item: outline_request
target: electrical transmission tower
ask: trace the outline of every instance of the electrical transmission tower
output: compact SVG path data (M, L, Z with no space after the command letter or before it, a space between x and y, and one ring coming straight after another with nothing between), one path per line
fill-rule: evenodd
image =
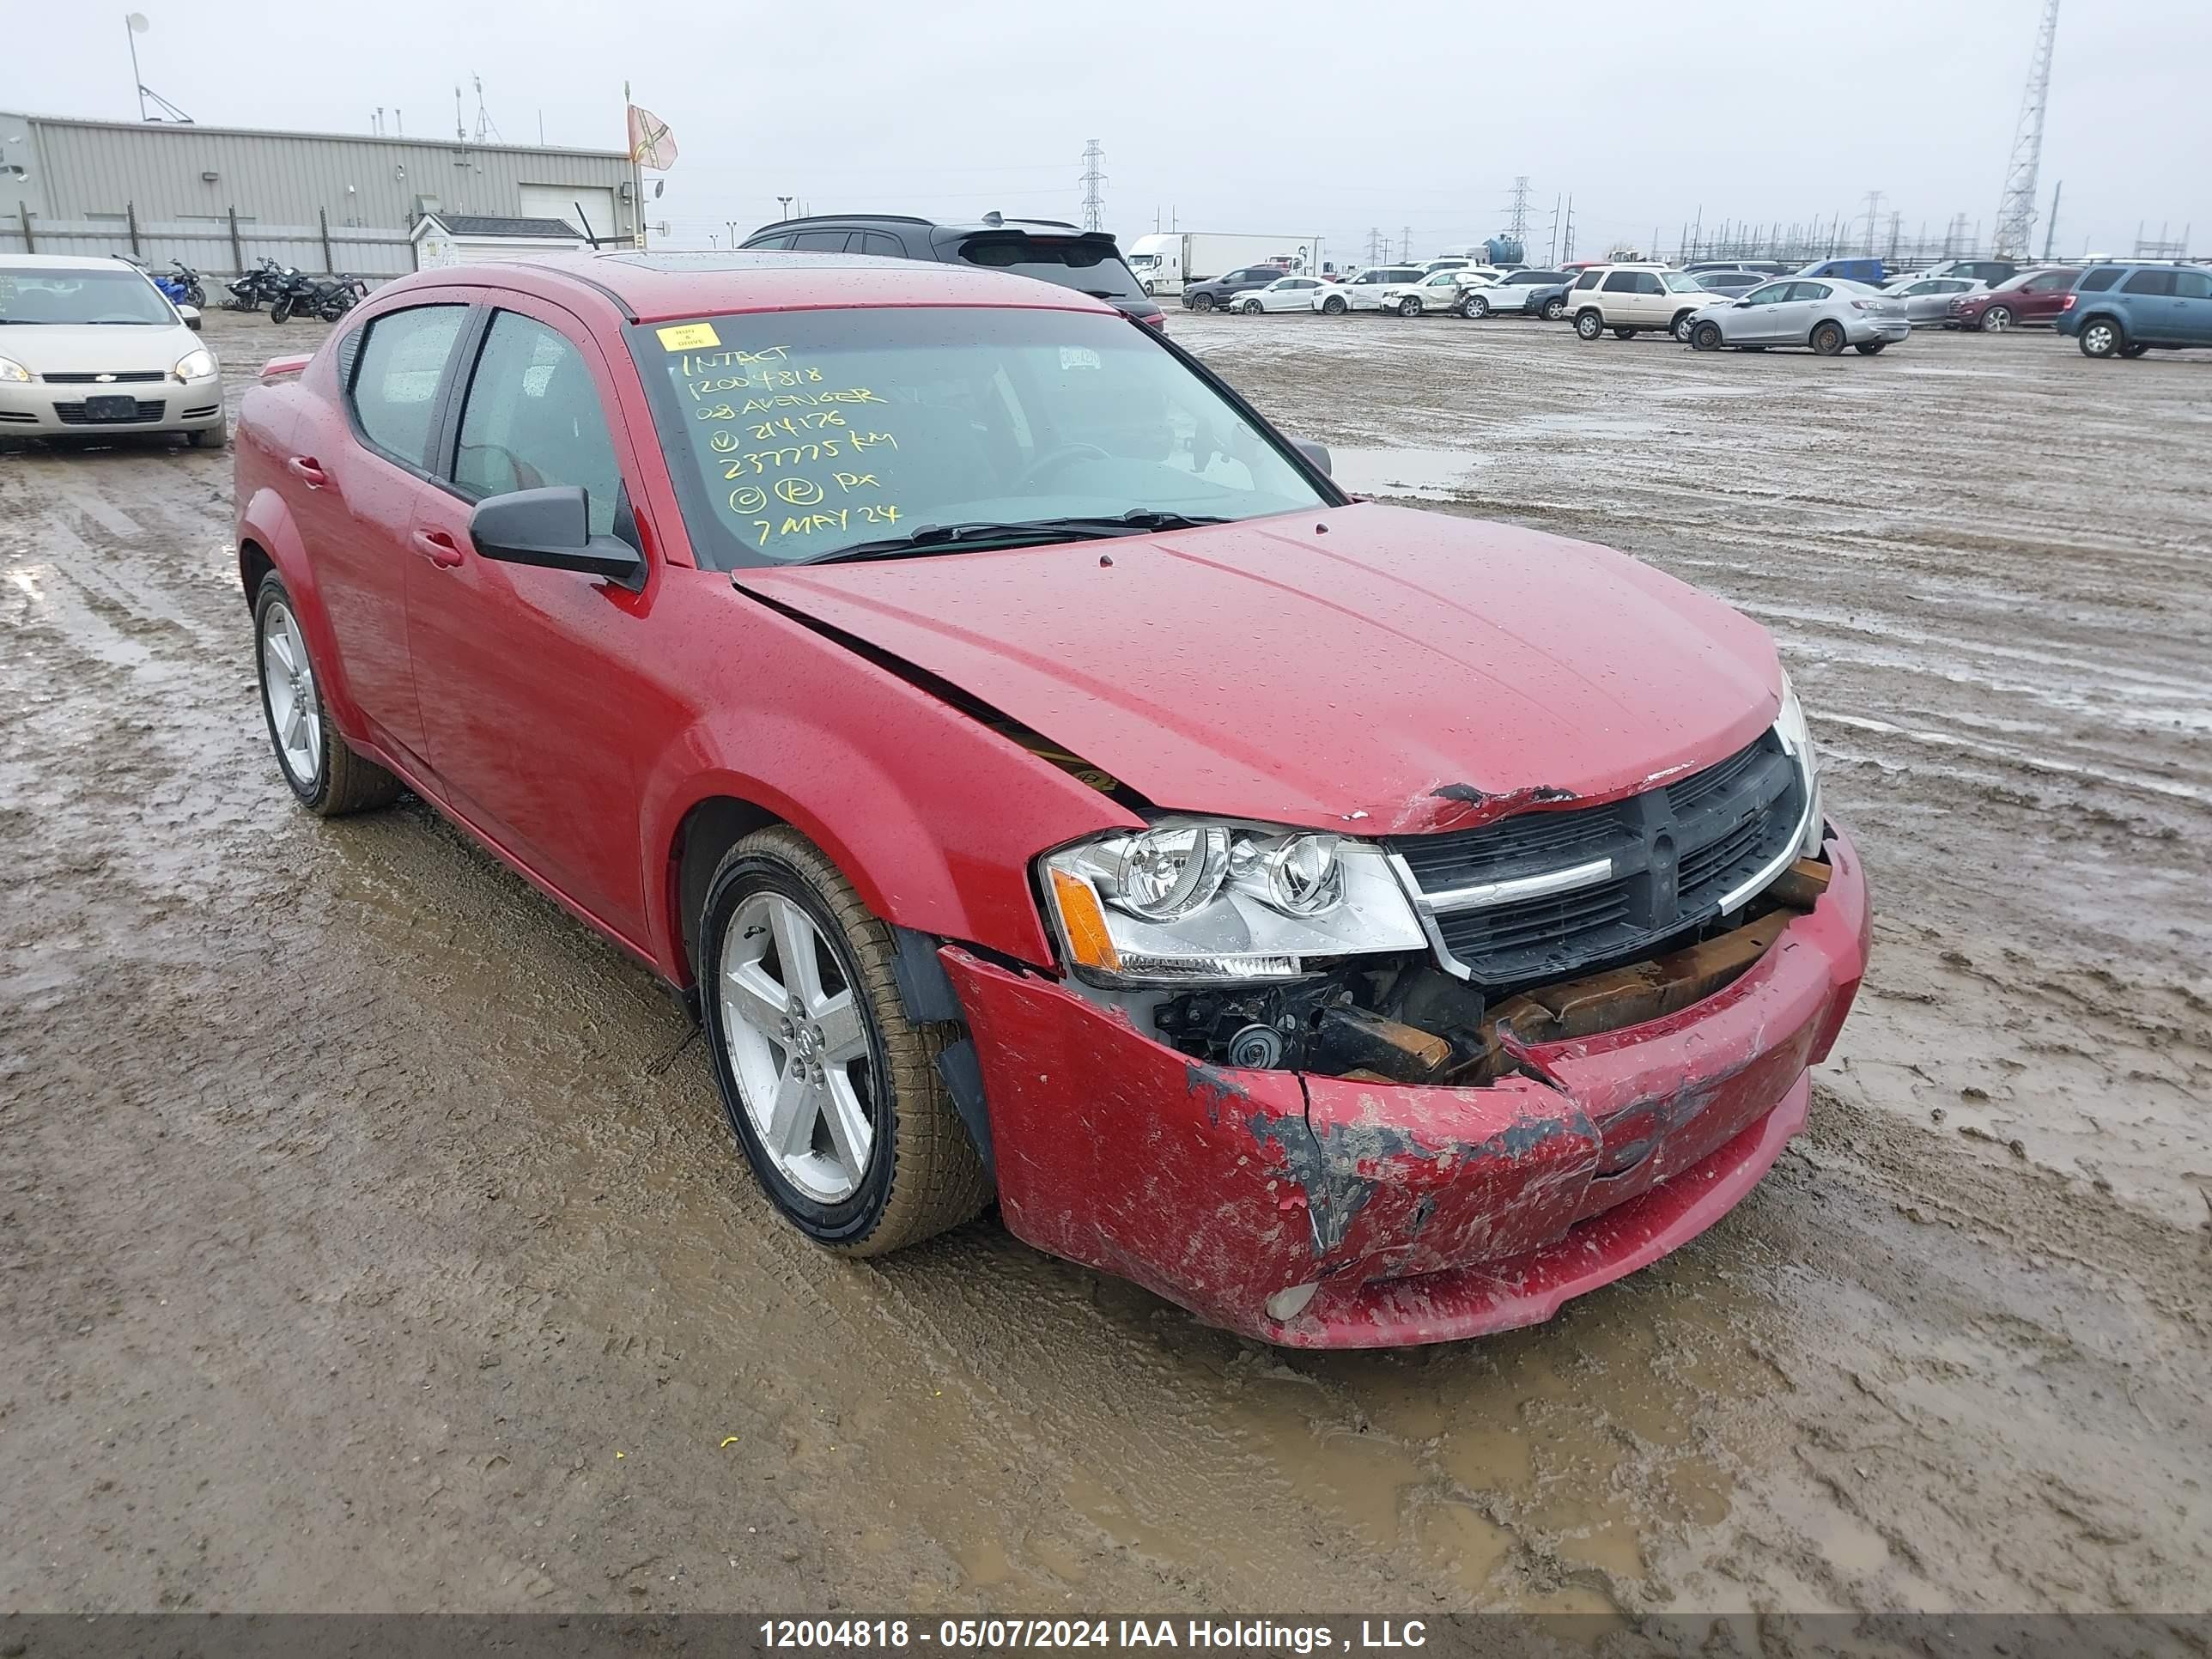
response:
M1079 179L1084 189L1083 210L1085 228L1092 231L1103 229L1103 185L1107 179L1099 167L1103 159L1101 141L1095 137L1087 141L1083 156L1084 170Z
M1384 249L1379 228L1371 226L1367 246L1367 263L1370 267L1382 263Z
M1511 198L1505 210L1508 234L1516 241L1525 246L1529 213L1529 198L1530 179L1528 175L1516 175Z
M2045 0L2001 197L1991 250L1993 258L2022 259L2029 258L2032 234L2038 215L2038 179L2059 0Z

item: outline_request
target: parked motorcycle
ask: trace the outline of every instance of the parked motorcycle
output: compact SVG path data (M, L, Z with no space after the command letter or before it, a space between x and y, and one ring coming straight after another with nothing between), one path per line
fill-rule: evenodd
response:
M228 292L222 303L225 309L250 313L258 311L263 303L273 299L281 283L298 273L292 268L279 266L272 258L264 256L256 265L227 284Z
M295 316L312 316L325 321L336 321L367 295L366 281L348 272L324 279L309 277L294 270L287 270L272 297L270 320L282 325Z
M201 274L178 260L172 260L172 274L155 279L166 288L173 283L180 292L171 296L175 302L204 309L206 302L205 289Z

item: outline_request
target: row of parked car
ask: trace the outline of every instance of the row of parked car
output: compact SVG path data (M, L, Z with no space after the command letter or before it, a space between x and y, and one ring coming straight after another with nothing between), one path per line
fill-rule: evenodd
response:
M1871 356L1927 325L1986 332L2044 325L2077 338L2087 355L2137 356L2151 349L2212 345L2212 270L2169 264L2115 261L2022 269L2008 261L1960 259L1878 283L1878 261L1826 260L1793 272L1775 261L1705 262L1680 270L1656 262L1620 263L1575 270L1500 269L1462 258L1441 258L1419 265L1377 266L1344 275L1286 272L1273 265L1251 266L1186 289L1183 304L1193 310L1227 309L1243 315L1302 310L1338 315L1368 310L1409 318L1441 313L1471 319L1512 313L1571 322L1584 340L1663 331L1697 349L1801 345L1829 356L1850 348Z

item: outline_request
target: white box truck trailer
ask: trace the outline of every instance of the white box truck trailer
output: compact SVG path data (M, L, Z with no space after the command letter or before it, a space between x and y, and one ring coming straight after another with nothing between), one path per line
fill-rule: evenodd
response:
M1127 261L1148 295L1178 295L1186 283L1208 280L1240 268L1274 261L1286 261L1286 269L1319 270L1322 252L1317 238L1312 236L1176 232L1151 234L1135 238L1126 252Z

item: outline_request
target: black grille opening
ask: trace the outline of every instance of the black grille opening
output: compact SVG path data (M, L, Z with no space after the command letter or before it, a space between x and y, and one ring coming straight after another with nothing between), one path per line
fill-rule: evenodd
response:
M1445 955L1479 983L1500 992L1632 959L1718 916L1721 902L1792 848L1806 803L1798 768L1771 731L1722 761L1669 785L1599 807L1534 811L1469 831L1393 840L1389 844L1425 896L1437 901L1431 918ZM1469 906L1452 895L1471 886L1550 874L1601 860L1610 867L1604 878L1565 890L1498 904Z
M85 402L57 402L54 405L56 416L62 423L77 425L158 421L164 417L165 404L162 400L136 400L132 405L132 412L90 416Z

